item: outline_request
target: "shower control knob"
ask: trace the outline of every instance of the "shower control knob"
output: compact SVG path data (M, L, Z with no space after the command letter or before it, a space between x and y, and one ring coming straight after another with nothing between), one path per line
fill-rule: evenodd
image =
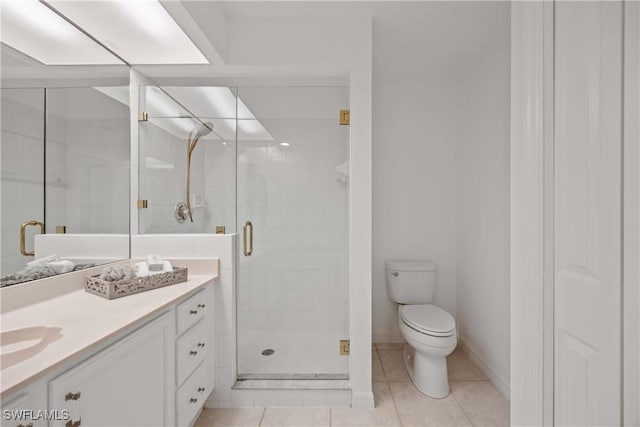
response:
M198 308L205 308L205 304L198 304Z
M397 272L391 272L391 275L395 276L393 277L398 277L399 275L399 273Z
M190 351L190 355L194 356L197 355L198 352L196 351L192 351L194 350Z
M205 388L203 387L199 387L197 391L200 392L204 392L205 390Z
M197 310L190 310L190 314L193 314L191 315L196 314L197 314Z
M197 398L190 398L190 403L195 403L199 400Z

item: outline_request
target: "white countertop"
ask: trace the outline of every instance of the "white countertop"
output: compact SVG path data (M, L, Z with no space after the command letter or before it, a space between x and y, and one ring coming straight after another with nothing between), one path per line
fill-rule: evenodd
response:
M218 274L190 274L187 282L173 285L112 300L108 300L79 290L2 314L0 329L4 332L22 328L35 327L59 328L58 339L51 342L39 352L11 366L3 366L0 372L0 397L6 397L18 389L35 381L47 373L62 366L72 359L81 355L87 356L99 345L135 326L140 325L160 313L163 309L185 296L194 293L206 284L216 278Z

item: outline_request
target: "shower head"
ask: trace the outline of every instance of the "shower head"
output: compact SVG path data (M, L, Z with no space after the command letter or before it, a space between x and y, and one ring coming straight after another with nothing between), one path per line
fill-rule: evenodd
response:
M210 122L202 122L197 124L193 131L191 132L190 139L195 139L207 135L213 131L213 124Z

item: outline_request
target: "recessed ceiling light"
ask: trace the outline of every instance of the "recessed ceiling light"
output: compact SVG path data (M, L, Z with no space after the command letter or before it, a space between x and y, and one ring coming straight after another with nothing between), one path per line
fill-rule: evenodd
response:
M286 142L281 142L280 145L286 147L290 146L290 143Z
M125 0L89 1L49 0L48 3L131 64L209 64L208 60L157 0Z
M107 64L124 64L120 60L111 54L61 17L37 0L5 0L0 2L1 12L1 24L0 41L13 48L47 65L69 65L86 64L90 65Z

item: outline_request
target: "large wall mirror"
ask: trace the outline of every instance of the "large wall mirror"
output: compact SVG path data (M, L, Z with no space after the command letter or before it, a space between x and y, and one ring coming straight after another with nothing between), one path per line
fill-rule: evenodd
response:
M3 4L1 56L1 122L0 157L1 245L0 286L7 286L114 261L129 258L129 194L130 148L129 66L73 26L64 27L65 37L54 37L20 15L25 10L7 11ZM60 20L55 21L61 26L69 24ZM50 13L45 8L38 13Z

